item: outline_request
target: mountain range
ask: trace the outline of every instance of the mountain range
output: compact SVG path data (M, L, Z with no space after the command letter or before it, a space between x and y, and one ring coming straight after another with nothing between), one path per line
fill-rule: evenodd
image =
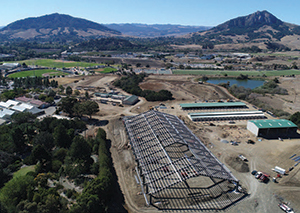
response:
M169 24L163 25L157 24L153 25L141 24L100 24L84 19L56 13L39 17L29 18L16 21L0 29L0 40L18 40L23 39L28 40L33 39L37 40L60 41L77 41L88 40L92 38L115 37L151 37L174 36L184 38L189 38L189 41L200 42L235 43L244 42L279 41L286 36L291 36L300 35L300 26L287 23L279 19L267 11L258 11L249 15L235 18L214 27L196 26L171 25Z

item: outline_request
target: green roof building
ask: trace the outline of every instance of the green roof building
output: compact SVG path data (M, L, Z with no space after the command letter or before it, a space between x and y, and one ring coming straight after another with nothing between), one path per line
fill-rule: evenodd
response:
M268 119L266 120L249 120L247 124L247 129L251 132L257 136L259 136L269 138L273 138L280 137L284 138L291 137L297 132L297 125L292 122L288 120L282 119Z
M181 108L184 110L189 110L212 109L232 108L247 108L247 106L245 103L241 102L206 102L202 103L192 103L180 104Z
M128 96L124 99L123 99L122 103L126 105L133 105L137 103L139 101L138 96L134 95L130 96Z

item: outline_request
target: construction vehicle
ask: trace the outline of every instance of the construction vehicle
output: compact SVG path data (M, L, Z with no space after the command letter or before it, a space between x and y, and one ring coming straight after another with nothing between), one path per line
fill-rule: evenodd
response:
M267 183L269 180L270 175L266 173L262 172L262 174L259 179L261 182Z

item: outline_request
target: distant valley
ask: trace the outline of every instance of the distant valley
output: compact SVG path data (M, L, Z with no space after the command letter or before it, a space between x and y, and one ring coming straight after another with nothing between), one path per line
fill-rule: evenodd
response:
M138 37L156 37L173 36L177 36L195 32L204 31L209 29L213 27L203 26L187 26L183 25L161 24L155 24L151 25L145 24L140 24L132 23L130 24L126 23L124 24L105 24L106 27L119 31L123 34L126 35Z

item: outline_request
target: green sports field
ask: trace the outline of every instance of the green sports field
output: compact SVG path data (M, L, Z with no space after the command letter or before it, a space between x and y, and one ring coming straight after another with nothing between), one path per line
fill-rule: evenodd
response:
M96 72L105 73L109 73L113 71L117 71L117 69L115 68L109 67L104 68L103 70L99 71Z
M242 71L218 70L172 70L173 74L184 74L197 75L216 76L223 76L226 74L228 75L226 76L231 76L235 77L241 75L239 74L247 75L250 77L261 77L264 75L268 76L269 77L275 76L290 75L300 75L300 70L282 70L262 71Z
M39 77L43 77L46 76L42 74L48 74L50 76L55 76L68 75L68 73L65 73L60 71L45 69L41 69L43 70L31 70L18 72L8 75L8 77L12 78L29 77L27 76L32 77L36 76Z
M100 65L102 64L83 62L67 61L48 59L32 59L28 60L19 61L17 62L21 64L25 63L28 65L36 65L40 66L60 68L77 67L89 67L93 66Z

